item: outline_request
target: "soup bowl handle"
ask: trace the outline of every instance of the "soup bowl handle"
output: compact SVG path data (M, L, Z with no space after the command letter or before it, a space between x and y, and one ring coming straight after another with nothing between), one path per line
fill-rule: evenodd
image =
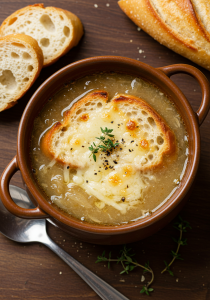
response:
M16 155L6 168L3 173L0 179L0 197L2 202L8 211L17 216L22 218L37 219L46 218L49 216L43 212L39 207L37 207L33 209L27 209L20 207L19 206L15 204L10 195L9 190L9 183L12 177L19 169L17 162Z
M181 73L187 74L190 75L195 78L198 82L201 88L202 94L202 99L201 104L199 108L196 113L198 120L199 126L202 124L206 117L208 113L210 106L210 88L208 80L202 72L196 68L192 66L183 64L174 64L176 65L171 65L163 67L157 68L157 69L162 71L164 73L169 77L176 74Z

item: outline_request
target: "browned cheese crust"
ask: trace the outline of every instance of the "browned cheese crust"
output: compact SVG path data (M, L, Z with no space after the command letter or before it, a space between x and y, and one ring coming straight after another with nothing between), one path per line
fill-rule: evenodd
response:
M120 7L129 18L137 25L159 42L174 51L193 61L206 69L210 70L210 25L207 29L206 22L210 23L210 9L206 0L129 0L120 0L118 3ZM202 10L198 8L201 3L202 5Z

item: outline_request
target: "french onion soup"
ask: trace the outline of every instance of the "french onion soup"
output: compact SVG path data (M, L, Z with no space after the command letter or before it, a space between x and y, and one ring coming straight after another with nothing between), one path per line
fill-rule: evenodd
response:
M117 73L104 73L91 75L65 85L61 90L52 97L35 120L31 142L31 161L37 181L47 196L49 202L72 216L87 222L106 225L116 225L134 221L150 214L166 202L178 187L184 173L188 158L188 138L182 119L173 103L156 87L139 78Z

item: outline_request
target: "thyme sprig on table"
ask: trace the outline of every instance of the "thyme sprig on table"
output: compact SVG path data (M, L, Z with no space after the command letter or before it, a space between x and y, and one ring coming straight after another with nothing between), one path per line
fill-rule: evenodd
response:
M144 266L138 263L133 257L135 254L131 252L132 249L126 247L128 246L124 245L122 250L120 250L120 256L115 259L111 258L111 252L109 252L109 256L107 258L105 255L105 250L102 254L102 255L97 257L97 259L96 263L103 262L108 262L108 267L110 270L110 263L112 262L116 262L121 264L123 269L124 270L119 273L121 274L125 274L123 273L129 274L129 272L134 270L136 267L140 267L144 270L143 273L149 272L151 275L151 279L148 283L144 285L140 293L144 293L148 295L152 292L153 292L154 289L150 287L153 282L154 278L154 274L153 271L149 265L149 262L145 263L145 265Z
M95 137L100 141L99 145L96 145L93 141L93 145L90 146L89 149L91 151L91 155L89 156L93 155L93 158L96 163L96 156L95 154L100 150L104 152L110 151L111 150L120 144L118 142L114 143L114 141L109 138L112 138L114 137L114 135L110 133L112 133L113 129L108 129L106 126L104 130L102 127L100 127L101 131L105 136ZM106 138L107 136L108 138Z
M108 264L108 268L110 269L111 262L116 262L121 264L123 269L120 273L121 274L129 274L129 272L134 270L137 266L143 269L143 273L145 273L149 272L151 275L151 279L148 283L144 285L140 292L141 294L145 294L149 296L151 292L155 291L154 290L151 286L154 280L154 273L150 266L149 267L149 262L145 263L145 265L144 266L138 263L133 257L136 254L132 253L132 248L128 248L125 244L122 249L121 251L120 249L120 256L114 259L111 256L111 251L108 256L107 258L105 255L105 250L102 254L102 255L97 257L97 259L96 263L101 262L107 262ZM171 271L170 267L176 259L180 259L183 260L180 255L179 253L180 247L181 246L187 245L187 239L183 237L183 233L187 232L187 228L191 228L190 224L186 221L181 218L181 216L178 216L178 221L174 223L173 227L179 231L179 239L173 238L174 241L178 244L177 247L176 251L171 251L173 258L169 264L165 261L164 262L166 266L164 270L162 270L161 274L167 271L171 276L174 276L173 272Z
M183 239L183 232L187 232L187 228L191 228L190 224L186 221L181 218L179 215L178 220L174 225L173 227L179 231L179 239L177 239L173 237L174 242L178 244L177 247L176 251L171 251L171 253L173 257L170 263L168 264L165 260L164 263L167 266L161 272L161 274L167 271L171 276L174 276L174 274L171 270L170 267L176 259L183 260L183 259L179 253L178 254L181 245L182 246L187 245L187 238Z

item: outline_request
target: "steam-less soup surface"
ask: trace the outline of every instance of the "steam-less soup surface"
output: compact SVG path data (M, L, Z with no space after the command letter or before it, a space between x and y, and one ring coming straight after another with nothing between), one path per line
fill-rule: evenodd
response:
M166 202L179 186L186 168L188 152L187 134L182 120L175 107L167 97L156 87L139 78L128 75L113 73L105 73L88 76L65 85L61 90L52 97L35 120L31 142L31 159L36 178L40 186L44 191L50 203L57 206L67 213L83 221L106 225L115 225L137 220L150 214ZM84 128L80 126L72 129L72 136L68 138L70 148L72 157L77 158L77 166L72 167L72 164L62 163L53 157L49 158L42 150L41 144L46 135L56 122L63 122L65 113L72 108L74 104L82 99L91 92L96 90L108 92L109 100L119 94L129 95L139 97L149 104L164 120L175 136L176 150L173 155L164 155L163 163L156 167L140 168L133 162L140 161L135 151L139 146L140 140L128 131L124 131L125 122L135 122L136 110L129 111L125 117L122 113L119 117L111 114L107 117L99 108L94 115L94 107L90 120L85 123ZM138 119L142 124L137 127L144 141L158 153L164 143L162 136L158 135L156 139L150 137L153 123L146 124L142 119ZM109 139L117 146L110 151L104 151L98 145L105 145L102 140L96 138ZM149 151L146 158L142 156L139 165L147 164L152 166L153 155ZM64 142L60 144L65 158L66 136ZM104 132L105 128L111 130L108 137ZM76 146L75 136L81 140ZM98 148L97 153L92 150Z

